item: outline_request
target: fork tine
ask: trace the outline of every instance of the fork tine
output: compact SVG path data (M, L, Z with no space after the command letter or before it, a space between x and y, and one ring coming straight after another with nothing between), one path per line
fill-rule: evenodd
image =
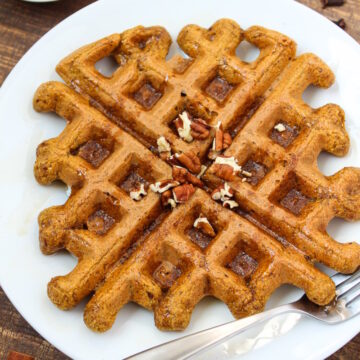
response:
M360 298L360 286L357 286L357 289L350 292L352 293L344 297L345 303L346 301L346 306L352 305L350 304L356 301L356 300Z
M343 277L341 281L335 281L335 275L339 274L335 274L332 278L334 281L336 285L336 291L337 295L340 295L344 293L353 287L357 285L360 281L360 270L358 270L350 276Z
M359 289L360 289L360 277L358 277L356 283L346 284L348 285L341 288L343 289L348 288L340 294L338 294L337 299L338 300L344 299L346 302L346 303L353 297L352 294Z
M350 305L357 300L360 299L360 289L358 289L358 291L350 297L347 301L346 306L349 306Z

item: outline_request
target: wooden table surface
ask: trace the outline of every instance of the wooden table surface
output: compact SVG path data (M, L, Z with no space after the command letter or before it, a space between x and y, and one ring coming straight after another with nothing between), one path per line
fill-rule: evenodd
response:
M93 0L62 0L54 3L42 4L29 3L18 0L0 0L0 86L8 74L23 55L42 35L62 20L81 8L95 1ZM63 360L68 358L45 340L27 323L11 304L0 287L0 359L7 359L9 352L14 351L25 353L39 359L46 359ZM360 0L348 0L342 7L330 7L322 9L321 0L299 0L332 20L345 19L347 32L360 42ZM330 357L331 360L360 359L360 334L335 354Z

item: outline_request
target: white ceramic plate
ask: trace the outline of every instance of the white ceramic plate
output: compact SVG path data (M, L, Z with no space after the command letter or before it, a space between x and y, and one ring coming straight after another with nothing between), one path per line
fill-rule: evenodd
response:
M346 110L348 130L352 141L351 151L345 158L337 159L321 154L319 161L320 169L328 175L347 165L360 166L360 132L359 128L360 108L358 104L360 97L360 47L354 40L328 20L296 2L283 0L196 0L169 1L165 0L134 0L130 1L106 0L97 2L73 15L54 28L29 50L5 81L0 94L0 263L0 276L1 284L11 301L30 324L42 335L63 352L76 359L117 359L174 338L231 320L232 316L224 305L216 300L205 299L195 309L190 326L184 333L162 333L154 327L152 313L132 304L126 306L120 313L112 329L104 334L96 334L87 329L82 320L84 302L70 312L59 311L46 297L46 284L52 276L69 273L76 260L64 253L47 256L41 254L38 244L37 214L43 209L51 205L63 203L66 199L66 187L58 184L47 187L36 184L32 172L36 147L42 140L58 135L65 123L54 115L36 113L32 108L32 96L40 83L53 79L59 79L54 70L59 60L78 47L112 33L121 31L139 24L165 26L174 38L185 24L194 23L207 27L220 17L233 17L243 28L257 24L283 32L298 42L298 54L307 51L315 52L329 64L337 76L336 84L329 90L308 89L304 95L305 100L316 107L332 101L339 104ZM236 358L242 353L246 359L261 358L298 359L321 359L335 351L357 334L360 329L359 318L337 326L326 326L315 321L294 315L287 315L223 344L200 358ZM357 240L360 224L346 224L339 219L329 224L329 232L340 241ZM284 286L271 297L268 307L287 302L301 294L298 290ZM247 56L255 56L252 49ZM177 50L173 45L172 54Z

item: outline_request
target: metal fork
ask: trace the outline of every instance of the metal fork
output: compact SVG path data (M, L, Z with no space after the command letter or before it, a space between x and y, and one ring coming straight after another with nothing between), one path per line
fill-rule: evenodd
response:
M276 316L287 313L299 313L330 324L338 324L360 314L360 269L353 274L348 276L337 273L332 278L336 286L336 299L330 304L326 306L319 306L309 301L305 295L298 300L292 303L283 305L246 318L240 319L183 337L154 347L129 357L124 360L148 360L152 359L173 360L182 360L187 359L204 351L236 335L241 333L258 324L266 321Z

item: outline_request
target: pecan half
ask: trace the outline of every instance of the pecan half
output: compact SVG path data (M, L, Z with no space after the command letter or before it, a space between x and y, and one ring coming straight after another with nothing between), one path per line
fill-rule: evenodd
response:
M181 183L185 183L188 182L192 184L201 188L203 188L203 183L199 178L192 174L186 169L178 166L174 166L172 170L172 175L173 179Z
M189 151L189 152L179 154L175 154L175 156L180 163L193 173L199 173L201 170L201 163L199 158L193 151Z
M172 190L175 202L178 203L183 203L190 199L193 194L194 194L195 190L194 186L191 184L184 184L176 187Z

